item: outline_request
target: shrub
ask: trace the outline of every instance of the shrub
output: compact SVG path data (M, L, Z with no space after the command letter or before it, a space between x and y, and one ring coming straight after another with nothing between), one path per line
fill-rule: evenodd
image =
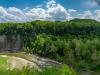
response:
M58 68L59 67L52 67L46 68L40 71L33 69L31 68L30 70L27 66L27 68L23 68L22 70L15 69L11 70L0 70L0 75L78 75L74 70L69 68L68 66L64 65Z

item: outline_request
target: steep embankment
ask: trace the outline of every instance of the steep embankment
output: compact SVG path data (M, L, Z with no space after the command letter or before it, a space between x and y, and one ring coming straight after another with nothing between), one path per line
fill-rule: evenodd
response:
M36 69L40 70L42 68L52 66L57 66L61 65L61 64L55 61L48 59L37 57L39 56L32 55L21 53L5 53L4 55L4 53L0 55L0 62L1 60L0 67L2 64L2 68L11 69L17 68L18 69L22 69L23 67L27 67L27 66L31 68L34 67Z

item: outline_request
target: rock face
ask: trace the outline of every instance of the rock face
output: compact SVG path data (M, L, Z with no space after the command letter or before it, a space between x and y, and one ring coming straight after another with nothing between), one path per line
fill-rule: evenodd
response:
M13 56L9 56L9 58L8 63L10 67L8 68L12 70L13 69L17 68L18 69L22 69L23 67L27 67L27 66L31 68L34 67L34 68L39 70L39 67L34 63L25 59L18 57Z
M30 68L34 67L36 69L40 70L47 67L52 66L58 66L59 65L60 67L61 64L55 61L48 59L41 58L36 56L33 56L33 57L32 61L29 61L25 59L13 56L11 56L9 60L10 64L10 69L12 69L16 68L21 69L26 66L30 67Z
M13 50L21 50L22 46L22 45L21 41L20 36L13 36L15 35L12 36L0 35L0 50L3 51L8 50L6 51Z
M42 69L47 67L50 67L50 66L56 66L59 67L59 66L63 65L60 63L56 61L47 58L40 57L35 55L32 55L30 54L30 55L29 54L22 54L23 57L22 58L20 56L16 57L16 54L14 56L11 57L10 62L11 62L11 60L13 60L13 62L11 63L13 67L13 68L16 67L16 65L13 66L13 64L17 63L17 67L18 67L18 62L20 64L20 67L26 66L25 65L27 65L27 64L32 67L33 66L36 69L40 70L40 69ZM20 57L20 58L19 57ZM24 58L23 58L24 57ZM28 59L28 60L27 60ZM22 65L21 65L22 64Z
M51 66L61 66L62 64L56 61L49 59L40 57L33 55L30 57L32 58L32 62L36 63L39 68L42 69L40 68L45 68Z
M33 55L24 55L23 53L23 55L25 58L15 56L9 55L0 55L2 57L6 57L7 58L7 62L6 65L8 65L7 69L12 69L10 70L17 68L18 69L22 69L23 67L27 67L28 65L29 68L33 68L39 70L40 70L47 67L54 66L59 66L57 67L61 66L61 63L60 63L56 61L45 58L40 57ZM27 60L26 58L27 57L31 60Z

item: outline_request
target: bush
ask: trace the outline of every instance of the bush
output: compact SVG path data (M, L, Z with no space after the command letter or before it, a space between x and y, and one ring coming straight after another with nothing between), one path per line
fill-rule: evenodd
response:
M12 70L0 70L0 75L78 75L73 69L69 69L69 67L65 65L63 65L63 66L58 68L56 67L52 67L46 68L40 71L32 69L31 67L31 69L27 68L24 68L21 70L16 69Z
M22 51L25 51L29 53L38 54L38 55L46 57L51 58L69 65L74 66L79 65L77 64L79 61L81 65L76 67L80 68L79 67L81 66L81 68L83 63L87 70L87 66L91 67L92 70L94 66L93 65L97 65L100 60L100 26L100 22L94 21L96 20L84 19L74 19L74 20L62 22L58 21L53 22L47 21L36 21L25 23L0 23L0 33L1 35L5 35L10 38L7 39L11 39L13 35L14 36L20 36L20 38L22 42L22 47L25 49ZM84 60L85 62L82 61ZM90 63L91 65L89 65Z

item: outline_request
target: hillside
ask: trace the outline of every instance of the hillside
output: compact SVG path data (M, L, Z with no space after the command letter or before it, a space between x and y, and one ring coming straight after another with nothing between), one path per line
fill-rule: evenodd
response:
M37 55L41 57L44 57L52 59L57 61L63 64L67 64L70 67L74 69L79 73L81 71L91 71L96 72L100 74L100 22L94 20L88 19L73 19L75 20L60 22L62 21L57 21L53 22L49 21L38 21L40 20L30 22L22 23L1 23L0 26L0 37L4 40L2 41L0 41L0 48L2 52L4 48L7 51L11 51L11 52L15 51L24 52ZM2 38L3 36L6 38ZM19 39L19 43L18 41Z
M11 74L16 75L20 74L18 75L24 75L22 74L27 75L42 75L40 74L45 75L46 73L46 75L50 74L48 75L56 75L60 74L61 75L66 74L73 75L77 75L77 74L74 70L70 68L66 65L64 65L55 61L45 58L42 58L35 55L28 54L21 52L16 53L15 51L15 53L3 52L4 53L0 53L0 75L13 75Z

